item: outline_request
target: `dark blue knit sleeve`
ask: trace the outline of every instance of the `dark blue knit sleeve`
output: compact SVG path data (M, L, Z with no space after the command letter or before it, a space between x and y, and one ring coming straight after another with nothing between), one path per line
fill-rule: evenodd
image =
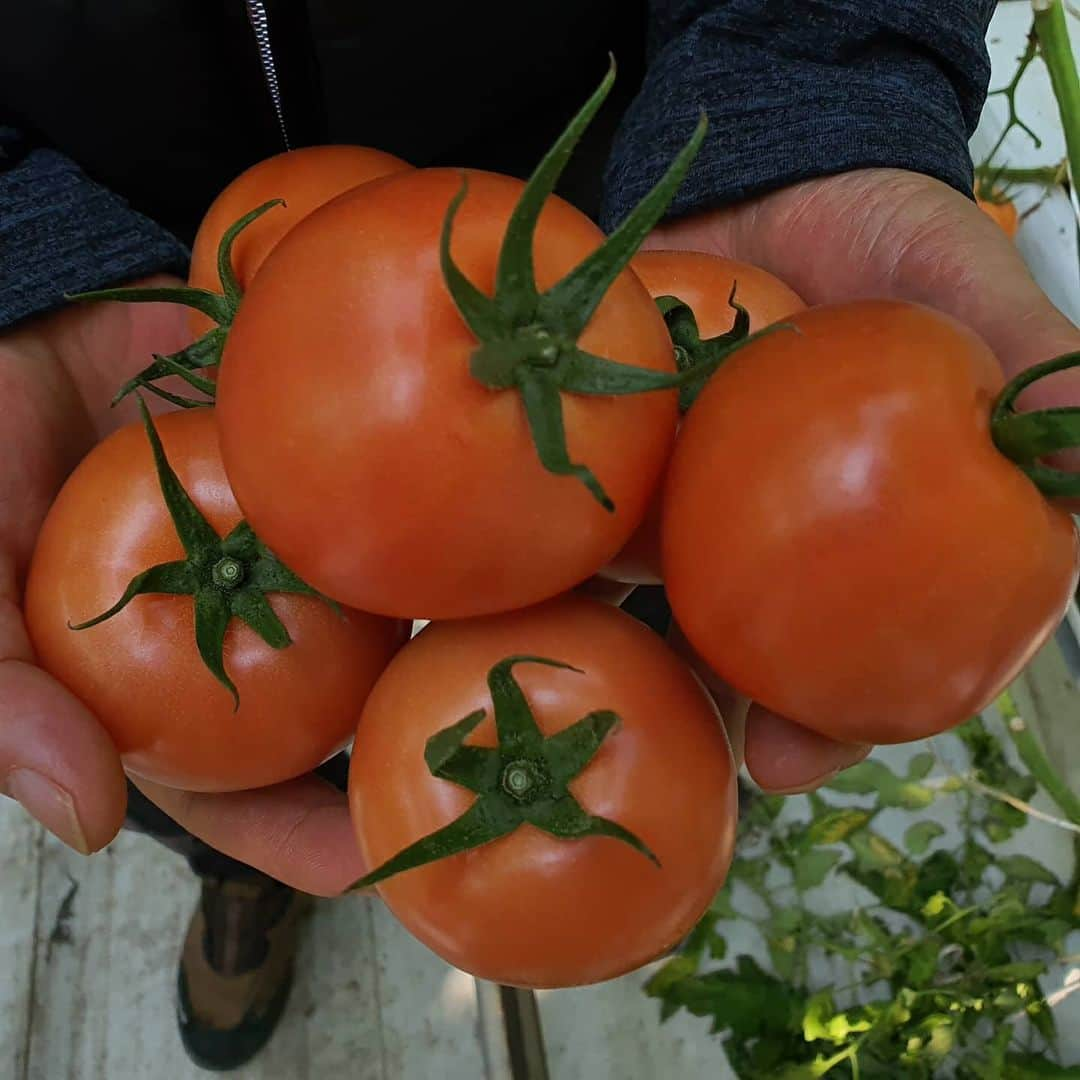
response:
M707 141L670 210L672 216L730 203L795 182L861 167L889 166L921 171L970 194L973 172L967 146L985 98L990 69L984 39L995 0L652 0L650 60L642 90L623 119L606 171L603 222L610 229L652 186L690 135L702 109L711 121Z
M0 128L0 329L64 304L64 294L121 284L158 271L186 272L188 250L166 230L130 208L123 199L88 179L73 162L51 149L20 150L17 132Z

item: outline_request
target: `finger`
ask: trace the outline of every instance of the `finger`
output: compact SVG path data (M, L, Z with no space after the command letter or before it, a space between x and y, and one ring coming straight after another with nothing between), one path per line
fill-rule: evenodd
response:
M748 771L758 785L770 793L791 794L813 790L827 782L844 769L861 761L868 755L872 746L839 743L782 717L754 703L750 707L746 722L746 763Z
M86 855L105 846L122 826L126 808L126 784L117 751L104 730L86 707L46 673L20 659L0 660L0 792L18 801L39 822L76 851Z
M219 794L190 793L167 788L134 776L131 780L143 793L183 827L219 851L253 867L298 890L320 896L336 896L366 873L351 824L346 795L315 775L306 777L254 791Z
M673 619L669 627L667 638L670 647L687 662L714 700L726 730L736 766L741 767L745 756L746 722L750 701L720 679L701 658Z

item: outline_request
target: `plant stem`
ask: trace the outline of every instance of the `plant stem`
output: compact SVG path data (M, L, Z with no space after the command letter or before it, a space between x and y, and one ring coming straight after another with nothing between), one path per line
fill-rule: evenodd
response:
M1071 176L1074 186L1080 182L1080 83L1069 37L1063 0L1034 0L1034 31L1039 43L1040 50L1049 73L1053 90L1058 103L1065 138Z
M1066 174L1066 162L1056 164L1029 168L978 166L976 172L981 179L991 179L1008 183L1035 183L1054 185L1061 183Z
M997 701L997 705L1006 723L1006 727L1022 761L1070 821L1080 827L1080 799L1055 771L1037 738L1020 715L1011 693L1006 690Z

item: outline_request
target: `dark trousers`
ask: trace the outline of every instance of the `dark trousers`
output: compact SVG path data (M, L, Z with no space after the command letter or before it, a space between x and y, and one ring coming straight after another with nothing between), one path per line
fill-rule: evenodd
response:
M245 877L265 877L260 871L219 852L192 835L149 800L129 782L128 787L128 812L125 827L150 836L185 858L197 876L230 879ZM670 613L662 587L638 587L623 605L624 609L661 634L666 633L670 620ZM342 790L346 789L349 757L343 752L320 766L315 772Z

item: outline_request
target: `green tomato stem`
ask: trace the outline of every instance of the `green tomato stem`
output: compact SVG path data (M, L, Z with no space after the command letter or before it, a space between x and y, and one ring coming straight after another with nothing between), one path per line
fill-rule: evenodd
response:
M1015 402L1024 389L1039 380L1055 373L1080 366L1080 352L1063 355L1025 370L1011 380L1001 392L992 410L990 422L991 435L998 450L1024 471L1041 492L1049 497L1080 497L1080 473L1067 472L1041 463L1039 459L1062 450L1080 447L1080 407L1054 408L1021 413L1016 411Z
M1053 767L1038 739L1021 716L1011 693L1006 691L998 699L996 703L1019 755L1024 764L1071 822L1080 826L1080 796L1073 792Z
M1063 0L1035 0L1034 29L1058 105L1066 142L1068 161L1073 184L1080 183L1080 83L1070 41Z

